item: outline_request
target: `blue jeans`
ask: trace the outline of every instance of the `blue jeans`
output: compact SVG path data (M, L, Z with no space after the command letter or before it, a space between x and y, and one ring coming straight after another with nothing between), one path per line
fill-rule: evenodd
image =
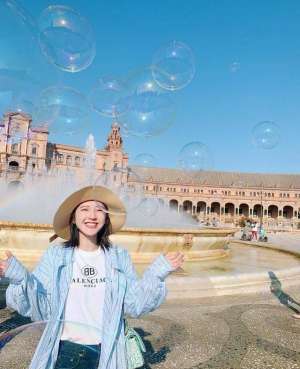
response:
M97 369L99 364L100 357L101 351L101 345L83 345L79 344L69 341L65 340L61 340L59 346L59 350L57 360L54 369Z

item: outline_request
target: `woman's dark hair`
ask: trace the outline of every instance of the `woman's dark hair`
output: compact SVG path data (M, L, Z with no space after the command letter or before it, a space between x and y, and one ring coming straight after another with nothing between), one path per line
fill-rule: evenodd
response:
M110 234L111 236L112 231L112 227L109 215L107 212L105 215L105 220L104 224L97 234L96 241L97 245L101 247L104 251L106 249L108 250L111 246L111 242L109 239ZM74 221L75 215L76 210L80 204L73 210L73 211L70 217L69 225L71 237L68 241L64 242L64 246L67 247L78 247L79 245L79 230ZM108 210L108 208L106 204L102 203L105 209Z

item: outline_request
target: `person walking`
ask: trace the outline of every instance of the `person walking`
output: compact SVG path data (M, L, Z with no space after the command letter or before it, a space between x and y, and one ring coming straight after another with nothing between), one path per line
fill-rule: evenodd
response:
M68 361L74 362L76 355L76 369L127 369L127 362L124 327L124 316L136 318L157 309L165 299L166 295L165 279L169 274L182 266L185 257L181 252L160 254L145 271L142 277L138 278L128 252L124 249L111 243L109 236L119 230L125 223L126 211L122 201L110 190L101 186L89 186L75 192L65 199L58 209L54 217L53 226L55 233L51 240L59 237L66 241L48 247L34 271L30 272L7 250L6 259L0 260L0 275L9 278L9 285L6 292L6 302L8 307L35 321L44 321L46 325L31 362L29 369L56 369L68 367Z
M255 237L256 242L257 240L257 235L258 229L257 222L253 222L255 223L252 223L251 228L251 242Z

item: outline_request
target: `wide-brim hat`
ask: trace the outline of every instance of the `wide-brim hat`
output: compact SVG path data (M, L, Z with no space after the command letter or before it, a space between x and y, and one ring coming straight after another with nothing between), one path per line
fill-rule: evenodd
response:
M71 216L75 208L83 202L92 200L102 202L107 206L112 228L112 233L114 233L121 229L125 222L126 218L126 210L124 204L117 195L106 187L98 186L88 186L77 191L68 196L59 207L54 216L53 222L53 226L55 234L50 240L52 240L58 237L69 240L71 236L70 231L70 226Z

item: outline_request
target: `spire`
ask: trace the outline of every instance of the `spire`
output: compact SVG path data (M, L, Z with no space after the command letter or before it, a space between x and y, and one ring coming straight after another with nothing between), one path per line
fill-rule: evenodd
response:
M107 141L106 150L110 151L113 150L118 149L122 149L123 140L120 133L120 126L117 122L113 122L112 126L111 127L111 131L108 137Z

